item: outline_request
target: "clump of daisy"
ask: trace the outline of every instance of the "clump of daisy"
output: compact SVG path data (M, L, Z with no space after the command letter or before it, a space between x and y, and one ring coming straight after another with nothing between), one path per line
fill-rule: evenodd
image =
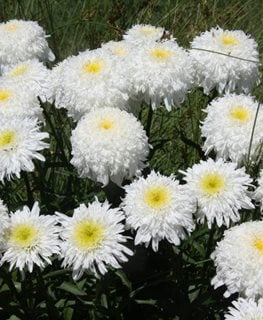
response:
M148 247L150 242L154 251L158 250L159 242L164 239L175 245L179 245L181 239L183 239L194 229L194 225L192 215L195 209L195 204L191 199L190 195L179 183L173 176L167 177L153 171L145 178L141 177L125 187L126 195L123 201L122 206L126 216L126 224L128 228L136 230L135 245L143 243Z
M165 32L165 29L161 27L156 27L151 25L141 24L136 24L131 28L127 30L123 37L127 42L130 42L136 44L141 44L145 43L154 42L161 39Z
M238 300L232 302L233 306L229 307L228 313L226 314L224 319L227 320L260 320L262 319L263 311L263 299L259 299L257 302L252 299L247 300L243 298L239 298Z
M2 75L2 81L14 83L22 86L23 90L29 92L31 91L35 96L40 96L41 100L45 100L45 94L48 89L48 83L49 71L42 63L35 59L31 60L20 62L14 65L9 65L4 67Z
M259 178L257 180L258 185L254 193L253 197L256 201L260 203L261 208L261 212L263 212L263 170L261 169Z
M56 224L55 216L47 215L40 215L39 203L35 202L32 211L26 206L10 215L10 224L7 230L6 229L4 252L1 263L9 262L10 269L17 268L21 271L26 269L32 273L34 265L44 268L47 264L51 264L51 258L53 254L58 254L60 250L58 236L59 232L59 228Z
M257 158L260 145L263 141L263 134L262 130L263 122L263 113L262 106L257 103L251 96L231 94L226 94L225 96L214 99L210 104L205 111L207 115L201 127L202 136L206 138L205 142L203 147L207 154L212 150L216 151L218 157L224 158L226 160L230 159L235 162L240 163L247 160L249 149L250 151L250 158ZM251 145L251 139L254 122L255 124L252 143ZM256 114L258 115L255 123Z
M127 73L128 73L133 85L133 90L139 98L143 100L154 109L158 108L163 103L169 112L173 106L181 104L189 90L192 88L193 78L193 68L188 54L185 50L178 46L174 39L162 42L156 43L150 43L137 47L132 53L133 56L127 62Z
M42 120L42 111L39 102L37 98L34 94L23 87L23 85L20 85L12 81L7 81L3 76L0 80L0 116L7 116L11 117L20 116L30 116L37 117Z
M211 256L216 267L216 275L212 280L212 285L216 288L224 285L228 288L223 296L228 297L234 293L238 293L244 297L251 298L257 298L262 297L263 287L262 273L263 263L263 221L255 221L251 222L247 222L231 228L224 233L224 238L219 242L218 242L215 250Z
M81 116L88 112L93 108L112 107L122 109L129 109L129 98L130 82L128 78L125 74L125 70L114 55L107 50L100 49L88 50L79 54L78 56L74 56L67 59L61 64L51 78L54 82L56 87L55 94L55 103L58 108L64 107L75 120L79 120Z
M238 30L231 31L222 29L217 27L203 33L199 36L196 36L191 43L191 47L190 54L193 59L196 72L196 79L197 85L202 86L207 95L214 87L220 94L224 92L240 92L249 93L259 81L259 58L258 47L256 41L242 31ZM255 62L246 61L246 59L254 61ZM228 57L232 56L236 58Z
M54 55L50 49L49 50L48 44L46 39L47 37L42 27L38 23L34 21L30 21L18 20L14 19L0 24L0 65L15 64L21 61L24 61L32 59L37 59L41 61L52 61L55 59Z
M239 210L243 208L246 209L252 209L254 207L249 196L248 187L251 184L252 180L249 175L245 173L245 168L236 168L236 164L232 163L225 163L221 158L216 161L209 159L206 161L202 161L198 164L195 164L192 168L188 168L185 172L181 172L185 175L186 187L190 193L197 201L197 210L196 215L199 222L204 223L206 219L209 229L213 223L216 222L218 226L225 225L229 227L230 222L236 222L240 220Z
M108 185L109 179L120 186L124 178L129 179L140 173L141 169L145 167L145 162L149 152L148 138L140 122L132 115L123 110L112 108L102 108L100 109L94 109L87 114L78 122L77 127L73 130L71 138L72 148L72 153L73 157L71 162L77 169L81 177L87 177L95 181L101 182L104 185Z
M62 266L73 270L73 279L76 280L80 278L85 271L91 272L97 275L107 273L107 265L116 268L120 268L120 263L128 261L126 256L132 255L132 251L122 244L127 241L127 237L121 234L124 232L124 226L121 222L124 218L123 213L118 209L111 209L107 202L101 203L96 200L87 207L83 204L74 210L73 216L69 217L61 213L57 213L60 222L62 226L60 236L63 241L61 243L61 255L63 259Z
M0 119L0 164L1 162L0 171L0 181L4 181L5 178L9 180L14 176L20 177L20 171L26 171L30 172L34 170L34 165L33 160L36 159L41 161L45 161L45 157L38 152L48 147L48 144L41 140L48 138L48 133L40 131L40 128L36 119L30 118L13 117L11 118L2 116Z

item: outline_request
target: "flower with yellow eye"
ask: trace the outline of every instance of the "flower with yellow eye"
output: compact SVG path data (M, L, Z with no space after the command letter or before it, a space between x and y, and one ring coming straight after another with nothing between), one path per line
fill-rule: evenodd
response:
M56 217L49 215L40 215L39 203L35 202L31 211L27 206L26 206L10 215L10 223L5 233L4 253L0 263L8 262L10 266L10 270L17 267L21 271L27 268L29 272L32 272L34 264L43 269L47 264L51 264L51 256L60 252L58 235L59 233L59 228L56 224Z
M175 245L179 245L181 239L183 239L194 229L193 216L195 209L195 202L183 186L180 186L179 183L173 176L167 177L153 171L145 178L141 177L125 187L126 195L121 204L126 216L126 223L127 227L136 231L135 244L144 243L147 248L150 242L154 251L158 250L159 242L164 239Z
M208 94L214 87L219 93L240 92L249 93L258 82L260 77L259 68L259 59L258 46L255 40L240 30L224 30L218 27L204 32L199 36L196 36L191 43L190 54L193 60L193 65L196 75L196 84L204 88L204 94Z
M192 197L196 199L197 205L197 211L196 215L198 220L203 224L206 220L210 229L212 224L215 221L219 227L223 225L229 226L230 222L234 222L239 221L240 217L239 210L243 208L246 209L253 209L254 207L249 196L248 187L251 184L252 180L249 175L245 173L245 168L236 168L236 163L227 163L220 159L216 161L209 159L207 161L203 161L182 172L185 176L184 179L186 182L185 188L189 191Z
M41 161L45 161L45 157L38 152L48 147L48 143L41 141L49 136L47 132L41 132L38 124L37 119L16 117L8 118L10 117L1 117L0 120L0 181L4 182L5 177L8 181L14 176L20 177L20 172L25 171L30 172L34 170L34 165L33 160L36 159Z
M132 255L132 251L122 244L127 241L127 237L122 234L124 231L124 226L121 222L124 218L123 213L118 209L111 209L107 202L101 203L96 200L88 206L82 204L75 209L72 218L61 213L57 213L58 219L62 226L60 236L62 240L61 245L61 255L63 259L62 266L73 270L73 279L76 280L80 278L84 272L91 272L97 276L107 272L107 265L116 268L121 268L119 263L128 261L126 256Z

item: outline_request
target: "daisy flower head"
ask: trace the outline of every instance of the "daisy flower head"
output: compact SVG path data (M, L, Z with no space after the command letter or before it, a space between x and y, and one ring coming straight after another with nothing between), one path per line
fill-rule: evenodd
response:
M45 157L38 152L48 147L48 143L41 141L49 136L47 132L40 132L40 128L38 124L37 119L33 118L11 117L4 117L0 117L0 164L1 162L0 171L0 181L4 182L5 177L8 181L14 176L20 177L20 172L25 171L30 172L34 170L33 160L36 159L41 161L45 161Z
M136 230L135 246L143 242L147 248L151 241L152 249L157 252L159 243L163 238L175 245L179 245L181 239L185 238L187 234L194 230L194 225L192 215L195 209L195 204L191 199L189 194L179 183L173 176L167 177L153 171L145 178L141 177L129 185L125 186L126 195L123 201L122 206L126 216L126 224L128 228Z
M259 178L257 180L258 185L254 193L253 198L259 203L260 203L261 208L261 212L263 212L263 169L261 169Z
M235 91L240 92L249 93L252 89L259 81L259 56L257 43L251 37L240 30L231 31L222 29L217 27L203 33L199 36L196 36L191 43L191 47L190 54L193 59L194 67L196 71L196 79L197 85L203 87L205 94L209 94L210 91L215 88L220 94L226 91L226 93ZM236 57L232 59L230 56Z
M110 41L101 45L102 49L110 51L110 52L118 58L123 60L128 57L129 57L130 54L132 49L134 48L134 45L131 43L127 41L123 40L119 41Z
M51 264L51 256L54 254L58 254L60 250L58 236L59 232L59 228L56 224L56 220L55 216L47 215L40 215L39 203L35 202L31 211L27 206L26 206L10 215L10 225L6 232L4 252L1 263L7 262L10 266L10 270L17 267L21 271L27 268L29 272L32 272L34 264L42 268L44 268L46 264Z
M94 109L87 114L78 122L77 127L73 130L71 138L72 148L72 153L73 157L71 162L77 169L81 177L87 177L95 181L101 182L104 186L108 184L109 179L120 186L124 178L129 179L136 175L138 175L145 166L145 162L149 152L148 138L140 122L132 115L123 110L112 108L102 108L100 109Z
M49 76L49 71L42 63L35 59L31 60L20 62L14 65L9 65L4 67L2 75L2 81L14 83L22 86L25 91L31 91L36 96L40 96L41 100L45 100L45 94L48 89L48 82L47 80Z
M79 54L80 55L68 58L59 68L53 76L58 77L58 80L54 79L56 85L58 84L55 94L55 103L58 108L63 107L67 109L69 113L75 120L79 120L85 113L89 112L92 108L113 107L121 109L129 109L129 98L130 82L124 73L125 71L114 55L109 51L100 48L92 51L88 50Z
M121 222L124 218L123 213L118 209L111 209L107 202L101 203L96 200L87 207L83 204L74 210L73 216L69 217L61 213L57 213L60 222L62 226L60 237L63 241L61 243L61 255L63 259L62 266L73 270L73 279L76 280L80 278L85 271L89 271L98 276L107 272L107 265L116 268L120 268L120 263L128 261L126 256L132 255L132 251L122 244L127 241L127 237L121 234L124 232L124 226Z
M259 299L257 302L252 299L248 299L240 298L237 300L232 302L233 306L229 307L228 313L226 314L224 319L227 320L260 320L262 319L263 311L263 299Z
M130 76L133 86L133 90L137 95L154 109L158 108L163 103L169 112L174 105L178 105L182 103L186 95L192 86L193 78L193 73L191 61L188 54L184 49L180 48L174 40L167 40L167 41L156 43L148 43L137 48L133 53L134 59L130 58L127 62L127 71Z
M165 30L164 28L160 27L156 27L151 25L141 24L136 24L126 31L126 32L123 36L124 39L128 42L130 42L136 44L140 44L152 42L156 42L156 41L161 39L164 34Z
M259 156L260 145L263 141L263 134L262 130L263 122L263 114L262 105L260 105L251 96L231 94L226 94L225 96L214 99L210 104L205 111L207 115L201 126L201 130L202 136L206 138L203 148L207 154L212 150L216 151L217 157L220 157L226 160L230 159L239 164L247 160L249 149L250 151L250 156L253 160ZM254 127L253 137L251 145L251 139L253 127Z
M250 221L237 226L235 226L225 231L223 239L219 242L218 242L214 252L212 253L211 257L216 267L216 276L212 279L211 284L216 288L225 285L227 289L223 296L228 297L234 293L238 293L244 297L257 299L262 297L263 287L262 273L263 263L263 221Z
M34 21L30 21L18 20L14 19L0 24L0 65L15 64L21 61L24 61L32 59L37 59L41 61L52 61L56 58L50 49L49 50L48 44L46 39L47 37L42 27L38 23Z
M240 218L239 210L243 208L246 209L252 209L254 206L251 201L247 188L253 180L245 172L245 168L236 168L236 163L227 163L220 159L216 161L209 159L206 161L202 161L198 164L195 164L192 168L188 168L185 172L181 172L185 175L186 187L197 202L197 220L202 223L206 220L209 228L211 228L212 223L215 221L219 227L222 225L229 227L230 222L237 222Z
M42 111L38 100L36 96L30 91L29 91L24 87L13 81L6 81L3 76L0 80L0 117L5 116L13 117L18 116L28 116L37 117L42 120Z

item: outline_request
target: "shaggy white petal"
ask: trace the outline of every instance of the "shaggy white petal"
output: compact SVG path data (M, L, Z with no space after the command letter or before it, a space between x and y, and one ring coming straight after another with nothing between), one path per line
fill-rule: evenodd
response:
M26 89L21 85L13 81L6 81L5 77L0 77L0 117L7 116L11 117L22 116L29 116L36 117L42 120L42 110L40 106L39 102L36 96L30 91Z
M117 184L121 185L124 178L131 179L134 175L138 175L145 166L145 162L149 152L148 138L140 122L132 115L123 110L112 108L102 108L100 109L94 109L87 114L78 122L77 127L73 130L71 138L72 148L72 153L73 157L71 162L78 170L81 177L88 177L105 185L107 185L110 179Z
M247 160L249 150L251 141L251 137L258 106L259 107L250 152L250 157L255 160L259 155L260 146L263 141L263 133L262 129L263 125L263 110L261 105L250 96L231 94L226 95L215 99L210 103L205 111L207 115L202 124L201 130L202 134L206 139L203 147L207 154L212 150L216 151L218 157L226 160L230 159L235 162L241 163Z
M37 119L16 117L8 118L10 117L0 117L0 181L3 182L5 178L9 180L14 176L20 177L20 171L26 171L30 172L34 170L33 158L41 161L45 161L45 157L38 152L48 147L48 144L43 141L41 141L49 136L47 132L41 132L37 122Z
M52 61L55 59L54 55L48 46L45 33L42 27L38 25L38 23L34 21L30 21L16 20L14 19L0 24L0 65L15 64L21 61L25 61L31 59L37 59L43 61Z
M202 86L207 95L210 91L215 88L220 94L223 92L240 92L249 93L255 85L259 83L259 56L257 43L251 37L240 30L231 31L222 29L217 27L203 33L199 36L195 37L191 43L191 47L190 54L194 61L194 67L196 71L196 79L197 85ZM203 51L194 49L201 49L214 51L219 53ZM250 62L241 59L248 59L256 62ZM240 59L228 57L231 56L242 58Z
M238 293L248 298L257 298L262 297L263 287L262 271L263 265L263 221L251 221L231 228L224 233L224 238L219 242L218 242L215 250L211 256L216 267L216 275L211 282L215 288L225 285L227 289L224 296L227 297L234 293Z
M76 280L80 278L85 271L90 271L96 275L107 273L107 266L111 266L114 268L120 268L119 263L128 261L126 255L132 255L132 251L122 244L127 241L127 237L121 234L124 232L124 226L121 222L124 218L123 212L118 209L111 209L107 202L101 203L96 200L87 207L83 204L74 210L73 216L69 217L61 213L57 213L58 219L62 226L60 235L62 240L61 247L61 254L63 261L62 266L73 270L73 279Z
M4 83L9 82L17 84L22 86L24 92L25 91L32 92L35 96L39 96L43 101L47 100L45 96L48 89L48 79L50 71L40 62L35 59L33 60L29 60L17 63L18 64L5 66L3 69L2 80Z
M133 91L137 94L139 99L143 100L154 109L158 108L163 103L169 112L172 108L172 107L177 106L183 102L188 91L192 88L193 80L193 70L191 60L188 54L184 49L180 48L174 40L169 40L164 42L154 43L148 43L135 48L127 61L127 72L133 84Z
M8 211L7 207L6 207L1 199L0 200L0 253L3 249L3 246L5 241L4 236L5 233L10 223L9 214L8 216Z
M234 307L229 307L228 313L225 316L225 320L262 320L263 310L263 299L259 299L257 302L252 299L248 299L248 300L241 298L237 300L232 302L233 306Z
M122 206L126 216L126 221L127 227L136 230L135 244L144 243L147 248L151 241L153 250L157 252L159 242L164 239L176 245L180 245L180 239L184 239L194 228L192 215L195 210L195 205L194 200L184 187L179 185L179 183L173 176L167 177L153 171L145 178L141 177L125 187L126 195L122 202Z
M0 263L6 262L10 264L10 270L14 268L18 268L21 271L26 268L32 273L34 264L35 264L41 268L44 268L46 264L52 264L50 259L53 254L58 254L60 249L58 237L59 231L59 227L56 226L56 220L55 216L47 215L39 215L39 206L36 201L31 211L26 205L22 209L10 214L10 224L5 236L5 240L4 253Z
M236 168L236 163L225 163L221 158L216 161L209 159L206 161L202 161L198 164L195 164L192 168L188 168L185 172L181 171L185 175L184 180L187 182L186 187L192 196L196 198L197 204L197 211L196 215L199 222L204 223L206 219L210 229L213 222L215 221L219 227L223 225L229 226L230 222L236 222L240 220L239 210L243 208L246 209L253 209L254 207L251 201L247 187L251 184L252 180L249 175L245 173L245 168Z
M260 203L261 208L261 212L263 212L263 170L261 169L259 178L257 180L258 185L253 195L253 197L256 201Z
M82 116L93 108L112 107L122 109L129 109L129 93L131 85L129 80L125 73L126 72L117 58L107 50L103 49L98 49L91 51L88 50L81 53L77 56L70 57L60 64L51 77L51 86L53 81L55 88L52 95L55 95L55 103L58 108L64 107L75 120L79 120Z
M127 42L130 42L136 44L136 45L145 43L154 42L161 39L164 34L165 30L165 29L161 27L156 27L151 25L141 24L136 24L131 28L127 30L123 37Z

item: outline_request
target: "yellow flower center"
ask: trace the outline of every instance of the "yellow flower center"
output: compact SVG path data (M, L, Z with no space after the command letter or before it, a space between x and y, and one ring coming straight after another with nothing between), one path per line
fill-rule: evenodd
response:
M144 196L144 200L150 207L155 209L159 209L166 206L170 202L171 198L169 190L165 187L161 186L153 186L155 187L151 187L145 192Z
M171 52L165 49L157 48L151 50L151 54L154 58L158 59L163 60L167 59L172 55Z
M248 122L248 121L250 117L250 111L246 108L242 106L236 106L232 108L231 107L230 113L230 117L236 120L243 122Z
M263 238L256 238L254 242L255 243L253 243L257 250L259 250L261 254L262 253L263 255Z
M216 196L223 189L225 185L225 180L223 176L217 173L209 173L205 175L204 175L200 182L200 185L202 192L209 196Z
M7 100L10 96L11 95L9 91L5 90L0 90L0 102L3 101Z
M153 28L141 28L140 31L141 33L147 35L151 35L156 33L156 30Z
M17 30L18 27L16 25L8 24L10 25L5 25L4 28L6 31L13 31Z
M88 220L86 221L80 222L76 225L74 229L73 238L77 247L81 249L88 249L97 247L101 242L103 240L104 230L103 226L95 222Z
M87 73L96 74L101 72L103 68L104 62L100 60L97 60L92 62L86 63L83 67L84 71Z
M8 130L3 130L5 131L0 132L0 148L5 147L7 145L11 144L13 142L15 135L16 134L12 131Z
M27 66L23 65L18 67L10 71L10 75L15 77L20 75L24 73L28 68Z
M105 130L109 130L112 129L112 128L114 124L112 120L108 119L105 119L101 121L100 120L99 127Z
M15 226L14 226L10 234L10 240L18 246L22 248L29 248L34 245L36 239L38 234L38 230L37 229L34 225L30 224L19 224Z
M236 37L232 35L222 35L221 37L221 41L223 45L229 46L233 45L237 45L239 41L238 41Z

